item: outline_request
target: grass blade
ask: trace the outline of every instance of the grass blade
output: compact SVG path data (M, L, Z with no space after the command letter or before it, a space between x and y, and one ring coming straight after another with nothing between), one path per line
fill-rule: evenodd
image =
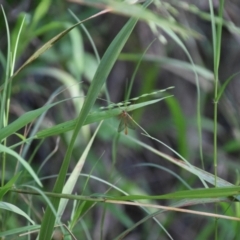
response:
M93 142L99 129L100 129L102 122L101 122L98 127L95 131L94 134L88 143L88 144L79 160L71 174L68 179L64 187L62 192L65 193L69 194L72 193L73 190L81 172L82 168L83 167ZM58 210L58 216L62 216L68 202L68 199L61 199Z
M77 119L76 124L71 140L57 179L54 188L53 192L57 193L61 193L65 180L67 172L70 162L71 156L75 141L79 132L85 121L91 109L97 98L100 91L108 76L122 49L129 37L131 33L137 22L137 19L130 19L114 39L105 53L102 59L96 72L90 87L84 103L78 118ZM55 217L50 208L47 207L43 220L40 232L39 240L50 239L53 231L53 227L55 222ZM58 209L60 199L53 199L53 206Z
M74 119L57 125L50 128L45 129L38 132L36 135L37 138L45 138L51 136L58 135L74 129L76 125L78 119ZM109 110L99 112L93 112L88 115L84 123L84 125L85 125L96 122L113 117L117 116L122 112L122 108L117 108ZM136 109L156 103L171 96L167 96L159 99L155 99L153 100L131 105L127 107L128 112L132 111Z
M5 202L0 202L0 209L2 209L10 211L14 213L22 216L26 218L27 220L33 224L35 224L33 220L23 211L19 208L12 204Z
M34 179L38 185L42 187L41 181L40 181L38 177L35 173L31 167L28 162L27 162L18 154L9 148L1 144L0 145L0 153L3 152L7 153L7 154L11 155L17 159L17 160L21 162L21 163L29 173Z
M58 102L44 106L36 110L31 111L27 112L19 117L19 118L4 128L0 130L0 141L1 141L12 134L13 134L17 131L31 122L43 113L52 107L66 100L63 100Z

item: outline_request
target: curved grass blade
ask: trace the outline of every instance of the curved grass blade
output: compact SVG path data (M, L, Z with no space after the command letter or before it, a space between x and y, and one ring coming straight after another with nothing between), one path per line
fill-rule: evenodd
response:
M13 134L17 131L31 122L43 113L52 107L58 104L67 100L69 99L66 99L52 104L47 105L35 110L27 112L22 115L16 120L7 126L0 130L0 142L7 137Z
M82 20L82 21L75 24L69 28L63 31L51 39L47 42L41 47L31 56L27 59L27 60L14 74L11 78L8 79L8 81L12 81L13 78L24 68L31 63L46 51L50 48L56 43L63 37L73 29L80 24L98 16L102 14L102 12L100 12L86 19ZM4 88L3 84L0 88L0 91Z
M5 239L4 237L5 237L14 235L19 234L25 232L29 232L34 231L40 229L40 225L30 225L28 226L21 227L19 228L15 228L7 231L1 232L0 233L0 237L3 237L3 238L1 239ZM12 237L11 239L13 239Z
M236 75L240 74L240 72L238 72L234 74L229 77L220 88L218 93L216 101L218 102L219 101L221 97L224 92L224 91L230 82L232 80L233 80Z
M137 227L140 225L162 213L168 211L164 209L162 209L147 215L139 221L116 237L115 236L114 240L125 239L123 238L127 235ZM169 206L176 207L180 207L191 206L201 204L214 203L218 201L220 201L218 202L225 200L226 202L226 199L192 199L188 200L181 200ZM163 226L161 226L164 232L168 235L170 239L172 239L168 232L166 230Z
M68 194L72 193L73 190L79 177L79 175L81 172L87 157L92 145L95 138L101 126L102 122L101 122L98 127L95 131L93 135L85 149L75 167L69 177L64 187L62 192L66 194ZM62 216L68 202L68 199L61 199L58 210L58 216Z
M30 222L33 224L35 224L34 222L26 213L16 206L12 204L5 202L1 202L0 200L0 209L2 209L10 211L16 214L20 215L24 217Z
M0 201L6 193L13 187L13 185L18 179L21 173L20 172L18 173L11 178L3 187L0 187Z
M126 101L121 102L117 103L113 103L105 107L101 107L100 109L110 109L116 107L126 106L130 104L131 104L132 101L136 101L140 99L141 98L147 97L158 94L158 93L162 93L166 91L174 88L174 86L171 86L167 88L154 91L155 92L146 93L137 97L132 98Z
M77 117L76 123L73 134L62 165L57 179L53 191L55 193L61 193L64 185L67 172L70 163L73 147L74 149L74 144L77 137L81 128L84 124L89 113L97 98L99 93L107 78L112 68L130 35L138 20L139 19L131 18L125 25L118 34L112 42L103 56L96 72L93 79L84 103L78 118ZM51 210L49 206L48 206L44 215L40 232L39 239L40 240L52 239L51 238L55 221L55 217ZM55 209L58 209L60 199L53 199L52 203ZM147 3L145 6L149 5Z
M132 200L149 199L153 200L168 199L196 199L215 198L232 197L240 194L240 186L230 186L232 187L228 187L206 188L208 189L204 188L195 189L180 191L172 193L161 195L156 196L142 195L138 195L120 196L116 197L115 200ZM109 199L115 199L113 197Z
M17 160L21 162L21 163L24 167L29 173L33 178L37 184L41 187L42 187L42 184L38 177L33 170L29 164L29 163L24 160L21 156L9 148L1 144L0 145L0 154L1 152L5 152L10 155L11 155L17 159Z
M148 21L146 22L152 21L158 25L158 26L164 30L169 29L170 29L181 34L185 37L189 37L189 35L199 38L200 38L200 34L193 30L184 28L184 27L179 24L180 23L169 21L168 19L161 17L158 15L147 9L142 8L140 5L127 3L127 1L117 1L101 0L95 1L97 0L69 0L70 2L74 2L79 4L88 5L94 7L103 9L107 9L110 12L116 13L122 15L133 17L137 18L141 20Z
M57 125L40 131L34 136L37 138L44 138L52 136L61 134L72 130L76 127L77 119L75 119ZM97 122L106 119L114 117L120 114L121 114L122 110L123 109L117 108L113 109L99 112L93 112L88 115L84 123L84 125L85 125ZM142 107L157 103L158 102L169 97L172 97L172 95L158 99L156 99L149 101L136 104L135 104L128 106L128 112L129 112Z

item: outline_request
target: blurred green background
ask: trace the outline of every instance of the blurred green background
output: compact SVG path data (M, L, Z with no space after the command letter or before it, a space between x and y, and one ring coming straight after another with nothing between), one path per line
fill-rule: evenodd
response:
M173 22L200 33L199 39L191 36L181 38L196 65L200 89L200 105L197 105L197 96L196 80L193 70L193 66L179 44L153 22L139 21L113 68L101 93L92 111L103 111L99 108L107 105L106 90L113 104L124 100L136 69L130 99L160 89L175 86L169 92L173 97L137 110L131 113L132 118L153 137L163 142L195 166L202 168L200 153L200 142L202 142L204 167L205 171L214 173L213 158L213 133L214 87L212 33L208 1L154 1L149 8L168 22ZM55 101L78 96L78 98L62 103L49 110L41 123L41 130L75 118L80 110L102 55L129 18L120 14L106 13L85 22L84 27L78 26L18 74L12 82L9 122L14 121L25 112L42 107L59 87L63 87L63 91L55 97ZM128 193L139 194L157 195L203 186L197 177L136 144L123 134L118 135L117 130L120 119L116 117L105 120L98 133L81 172L112 182ZM65 29L77 22L70 10L81 20L98 13L101 9L69 2L55 0L29 1L8 1L1 2L7 17L12 45L15 41L24 15L25 19L19 42L15 69L19 68L33 53L49 40ZM226 88L218 106L218 176L236 185L239 181L239 145L240 141L239 122L239 75L236 75ZM126 229L143 218L146 214L140 208L125 206L97 204L83 217L78 226L73 232L77 239L113 239ZM22 152L22 145L15 150L29 161L40 178L47 177L43 182L45 191L51 191L70 140L71 132L60 135L33 141L26 152ZM239 21L240 2L231 0L225 3L223 16L224 20L221 41L221 54L219 72L220 85L239 70L238 60L240 55L239 34ZM192 239L212 239L214 232L214 219L182 213L167 212L158 215L158 219L173 239L185 240ZM145 239L172 239L150 218L129 233L124 239L132 240ZM73 169L98 124L94 123L81 129L73 151L69 172ZM75 187L74 192L85 195L102 194L109 191L109 187L93 179L82 176ZM128 130L130 136L162 152L179 159L171 150L153 139L143 136L141 129ZM219 220L219 239L237 239L236 230L239 226L235 221ZM1 14L0 28L1 34L0 71L3 79L5 73L7 48L7 35L3 15ZM12 216L3 230L26 225L24 220ZM219 205L219 213L234 215L235 209L228 203ZM42 219L41 200L37 198L34 208L37 213L34 217L40 224ZM201 107L202 141L199 137L197 123L197 107ZM11 178L16 162L8 161L6 169L6 180ZM194 210L214 211L213 204L192 206ZM71 215L72 203L69 203L62 220L67 223ZM8 138L8 145L14 144L19 140L17 135ZM22 209L28 208L24 197L19 196ZM155 202L164 205L170 205L172 201L163 200ZM87 35L91 36L98 53L99 59ZM213 1L213 7L217 13L218 1ZM144 101L150 100L156 96L148 95ZM25 128L20 131L24 135Z

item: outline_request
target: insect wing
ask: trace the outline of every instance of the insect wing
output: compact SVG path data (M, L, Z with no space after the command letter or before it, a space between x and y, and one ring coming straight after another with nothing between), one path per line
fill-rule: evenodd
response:
M124 118L121 118L118 128L118 132L121 132L125 127L125 122Z
M135 130L136 129L136 125L135 124L132 120L132 119L128 114L126 117L126 124L128 128Z
M134 130L136 126L135 126L134 122L133 122L131 117L124 111L120 116L119 116L121 120L120 121L118 129L118 132L120 132L125 129L125 133L127 136L128 131L128 127L129 128Z

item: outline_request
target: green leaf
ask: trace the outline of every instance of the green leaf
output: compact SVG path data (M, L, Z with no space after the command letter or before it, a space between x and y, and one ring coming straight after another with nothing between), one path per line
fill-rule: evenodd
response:
M67 181L64 186L62 193L68 194L72 193L80 174L83 167L94 140L101 126L102 122L101 122L98 127L95 131L89 142L77 163L70 175ZM62 216L68 202L68 199L61 199L58 210L58 216Z
M185 37L189 37L189 35L200 38L200 34L193 30L187 29L182 26L176 21L169 21L171 20L164 18L166 17L160 17L159 14L155 14L151 11L147 9L141 7L141 5L135 4L130 4L126 2L128 1L117 1L101 0L95 1L97 0L69 0L72 2L87 5L94 7L108 10L110 12L116 13L118 14L136 18L140 20L143 20L147 22L151 21L157 24L160 28L164 30L166 29L170 29L177 32L181 34Z
M216 101L219 101L221 97L224 92L224 91L229 83L230 83L231 79L232 81L234 77L240 73L240 72L238 72L234 74L229 77L224 83L221 87L218 93Z
M40 229L40 225L31 225L27 226L19 228L15 228L7 231L1 232L0 233L0 237L5 237L18 234L30 231L32 231Z
M195 175L200 179L205 181L213 185L215 184L215 176L212 174L208 172L196 167L188 162L186 159L182 158L182 160L177 159L159 151L150 146L140 141L135 138L130 137L132 136L128 136L128 140L129 139L138 145L141 146L146 149L170 162L187 171ZM231 187L234 185L233 184L221 178L217 177L217 186L220 187ZM240 201L240 196L239 199Z
M187 132L187 125L185 116L182 110L178 100L175 98L169 98L165 100L169 108L172 115L172 118L176 127L177 131L176 130L177 140L178 151L183 157L187 158L188 154Z
M55 44L70 31L83 22L85 21L82 21L75 24L69 28L63 31L51 39L47 42L41 47L31 56L29 58L14 74L13 77L14 77L24 68L35 60L41 55Z
M1 141L12 134L14 134L14 133L34 120L44 112L56 105L67 100L67 99L51 104L47 105L35 110L27 112L22 115L16 120L7 126L0 130L0 140Z
M76 125L78 119L74 119L54 126L50 128L39 131L36 135L37 138L44 138L55 135L58 135L74 129ZM109 110L100 112L93 112L89 114L85 121L83 125L87 125L93 123L106 119L117 116L121 113L123 109L119 108ZM168 96L162 98L144 102L142 103L134 104L127 107L127 111L130 112L136 109L153 104L172 96Z
M21 173L20 172L18 173L11 178L3 187L0 187L0 201L6 193L10 190L11 190L12 187L15 182L16 182L19 177Z
M73 134L62 165L55 184L53 192L56 193L60 193L64 185L67 172L70 162L71 156L75 141L78 135L81 128L84 124L89 113L98 96L107 78L121 51L124 46L137 22L137 19L130 19L127 23L118 34L112 42L103 56L96 72L93 79L79 116L77 119ZM48 205L44 216L41 227L39 239L42 240L50 239L52 235L54 223L55 223L55 217ZM53 199L53 206L58 209L60 199Z
M150 200L157 199L194 199L211 198L232 197L240 194L240 186L234 186L232 187L212 188L207 188L190 190L182 191L177 192L163 195L154 196L138 195L134 195L118 197L114 198L117 200L131 200L148 199L152 199Z
M5 202L0 202L0 209L11 211L26 218L28 220L33 224L35 224L33 220L24 212L19 208L12 204Z
M35 173L31 167L28 162L27 162L18 154L9 148L1 144L0 145L0 154L1 152L5 152L10 155L11 155L16 158L20 162L33 178L40 187L42 187L42 184L38 177Z
M74 215L72 221L71 221L69 226L70 230L72 230L81 217L86 213L95 205L96 205L96 202L92 201L93 202L89 201L82 201L79 207L77 207L76 212L75 210Z
M35 60L46 51L50 48L56 43L69 32L73 29L80 24L81 24L86 21L94 17L95 17L95 15L93 16L75 24L69 28L63 31L51 39L47 42L41 47L31 56L27 59L27 60L14 74L8 81L12 81L13 78L24 68ZM3 84L0 88L0 92L3 88Z
M31 25L31 28L34 29L39 21L44 17L49 9L49 8L51 4L51 0L41 0L43 1L39 1L39 3L35 11L34 10L34 14Z

